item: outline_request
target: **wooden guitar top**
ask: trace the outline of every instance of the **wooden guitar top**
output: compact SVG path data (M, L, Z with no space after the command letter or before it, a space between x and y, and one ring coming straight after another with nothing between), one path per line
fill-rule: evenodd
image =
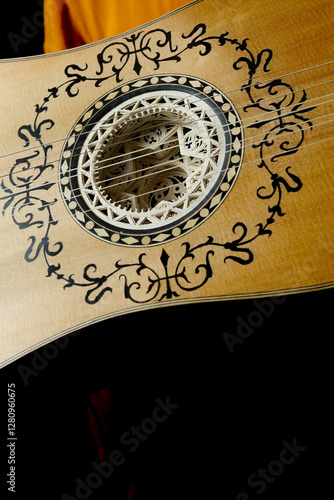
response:
M143 309L194 302L288 294L333 287L334 278L333 62L333 2L323 0L303 2L279 1L237 1L199 0L162 18L120 36L61 53L0 61L0 114L2 122L0 166L1 248L0 350L1 366L64 334L106 318Z

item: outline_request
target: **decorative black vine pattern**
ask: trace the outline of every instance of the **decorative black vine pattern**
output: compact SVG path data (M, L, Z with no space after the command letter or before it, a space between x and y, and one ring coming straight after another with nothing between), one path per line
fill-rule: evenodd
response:
M18 135L30 152L24 157L17 159L8 176L1 181L3 206L2 215L10 211L14 222L21 229L35 229L41 236L30 235L28 248L25 253L25 261L32 262L42 255L47 265L47 277L55 277L62 282L65 289L75 286L86 289L85 301L89 304L96 304L105 294L114 292L109 282L115 277L124 282L124 296L135 303L147 303L153 300L171 299L180 295L175 290L188 292L201 288L213 275L212 260L216 248L227 252L224 262L231 260L243 265L250 264L254 258L250 243L265 235L269 237L272 233L270 227L278 217L284 216L282 205L284 194L300 191L302 182L289 165L281 175L273 171L273 165L279 158L295 154L304 141L306 127L312 128L312 123L305 115L315 108L306 105L307 99L305 90L299 100L291 86L278 78L260 83L253 83L256 75L267 72L274 53L268 48L254 55L248 47L248 39L241 41L231 38L228 31L218 36L206 36L207 29L205 24L199 24L188 34L183 34L179 42L183 48L179 48L172 38L172 32L156 29L147 32L141 31L124 38L124 41L110 42L97 56L98 68L93 76L88 76L88 64L82 67L72 64L65 68L66 81L51 89L41 105L36 105L34 123L19 127ZM84 82L93 82L96 87L111 79L121 82L123 69L132 62L134 72L140 76L144 62L154 65L155 71L168 61L180 62L186 52L197 49L202 57L207 56L212 50L213 42L221 47L230 45L239 56L232 65L235 71L247 70L248 80L241 90L247 94L249 102L244 108L245 112L254 109L267 113L268 119L253 122L249 127L265 131L260 141L252 146L259 151L258 167L266 171L270 182L258 188L257 195L260 199L271 201L266 221L258 224L252 235L244 222L236 222L232 229L234 236L231 241L219 242L210 236L203 242L195 246L183 242L183 255L171 273L170 256L163 248L161 255L160 273L148 264L145 253L141 253L135 263L124 263L117 261L109 274L98 276L97 266L91 262L83 269L81 281L72 275L66 277L61 270L61 265L52 263L51 259L59 255L64 247L61 241L51 243L50 238L51 229L58 224L51 213L56 200L46 202L41 196L56 183L45 180L43 184L37 184L46 171L52 171L55 167L48 159L53 144L44 144L41 134L55 125L52 119L43 119L48 110L49 101L58 97L61 90L65 91L70 98L77 96ZM38 148L29 147L32 139L38 142ZM40 164L36 166L30 163L38 158ZM196 258L201 262L196 265ZM143 299L142 290L146 291Z

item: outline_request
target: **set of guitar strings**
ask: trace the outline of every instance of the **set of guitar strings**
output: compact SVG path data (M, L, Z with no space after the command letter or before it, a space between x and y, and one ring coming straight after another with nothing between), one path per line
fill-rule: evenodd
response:
M274 104L279 101L282 102L289 97L313 88L331 84L334 80L330 80L312 86L290 92L280 95L272 94L269 98L258 101L259 106L264 106L266 102L273 101L273 110L267 110L263 113L247 118L243 120L243 128L246 128L254 124L254 120L260 120L256 123L260 127L262 121L263 123L278 120L277 116L270 119L270 113L277 113L277 109ZM101 169L109 168L113 166L121 165L128 161L135 161L154 154L154 150L147 153L147 146L141 150L132 151L121 155L117 155L109 159L113 162L110 164L99 166L97 161L93 172L97 172ZM309 111L334 101L332 97L334 93L327 94L300 102L300 106L309 106L303 109ZM327 114L321 114L318 117L312 118L312 124L310 119L305 118L303 119L304 123L309 125L313 128L328 124L334 121L329 118L333 113L329 113ZM329 62L327 63L286 75L262 82L249 85L249 87L259 86L269 82L278 82L278 86L288 86L279 80L283 78L299 73L316 69L325 66L333 64L333 62ZM160 173L166 172L175 168L175 166L170 166L162 170L160 168L171 164L171 160L153 165L150 167L145 167L146 171L150 169L156 169L151 173L146 173L141 177L146 177L150 175L155 175L157 167ZM304 110L296 110L296 102L293 103L280 109L280 119L284 119ZM333 137L328 137L316 142L312 142L302 145L297 148L292 147L285 151L290 154L296 150L301 148L328 141L333 139ZM255 139L262 138L257 145L259 146L266 141L264 141L262 133L243 140L245 147L248 140L254 143ZM141 130L142 135L136 136L136 140L143 137L151 130L157 127L156 123L151 123L149 127L146 127ZM26 152L30 150L36 151L36 149L54 144L56 142L63 141L66 139L59 139L51 143L26 148L22 151ZM131 175L135 176L137 180L141 178L138 174L138 170L113 177L113 179L122 178L126 175L127 179ZM28 189L24 189L23 191L3 196L0 196L1 201L11 198L16 195L23 194L27 194ZM297 132L301 133L301 129L296 128L296 129L283 133L279 133L279 138L288 137ZM50 180L55 178L55 174L44 177L44 180L49 179L47 183L41 184L41 188L49 184L51 186L55 182ZM167 141L164 145L163 151L171 150L176 148L176 143L169 146L170 142ZM127 134L123 134L123 140L112 144L113 147L127 142ZM6 155L0 156L0 158L8 158L13 155L21 153L21 151L17 151ZM246 90L247 86L245 86L241 89L236 89L225 92L225 95L240 90ZM76 153L73 149L73 156L78 157L86 153L82 151L80 146L80 153ZM20 204L20 210L26 206L31 206L31 200L25 204ZM123 180L123 181L112 185L113 188L128 182ZM48 161L49 166L60 161L63 159L59 159L52 161ZM225 144L226 152L224 153L229 154L228 148L232 146L232 144ZM32 165L28 168L32 169L44 166L42 165ZM55 201L53 200L43 205L44 207L48 205L53 205ZM28 169L23 169L20 171L15 172L15 176L21 172L27 172ZM143 193L138 195L132 194L129 199L138 196L143 196ZM203 98L203 94L198 93L202 96L199 100L210 99L210 97ZM257 160L253 160L243 164L244 167L248 163L253 163ZM133 134L129 132L130 140L133 140ZM327 118L319 123L315 123L316 120L324 119ZM263 158L264 160L272 158L272 154L265 158ZM166 189L165 187L152 191L153 192ZM87 131L83 133L90 134L92 130ZM3 179L9 175L9 174L0 177ZM251 125L247 125L248 120L251 121ZM105 182L105 180L97 182L97 184ZM34 186L34 190L38 189L38 186ZM245 107L249 107L253 104L249 104ZM253 107L255 107L257 103L254 103ZM184 180L180 183L180 184L184 184ZM194 93L192 97L197 96ZM191 102L195 104L196 100ZM245 108L243 106L237 109ZM56 179L58 178L58 174L56 174ZM227 123L225 126L230 127ZM94 123L89 124L94 126ZM321 102L317 103L320 99Z

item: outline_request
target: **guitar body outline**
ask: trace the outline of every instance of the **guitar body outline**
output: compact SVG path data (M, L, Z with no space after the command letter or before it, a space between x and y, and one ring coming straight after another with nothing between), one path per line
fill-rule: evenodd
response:
M277 62L287 57L288 49L282 46L283 33L264 44L265 34L254 40L255 27L265 19L252 20L249 27L232 16L234 8L227 6L218 23L214 21L221 11L218 0L206 0L192 4L158 20L119 36L62 53L1 62L3 91L10 95L3 106L5 116L11 116L14 95L19 104L34 81L31 75L16 97L8 85L14 74L39 72L45 74L23 106L30 118L16 115L4 136L9 145L1 159L1 189L0 200L4 225L4 246L16 250L5 255L3 315L1 319L3 366L42 345L84 326L113 316L149 308L197 302L282 295L332 287L334 282L333 241L333 186L329 159L332 149L329 95L331 67L325 41L319 42L318 58L310 51L290 58L283 67ZM116 230L109 234L98 219L91 217L88 207L78 204L67 177L78 138L88 125L90 131L100 110L121 97L124 101L138 89L154 89L156 98L149 110L173 114L173 100L157 103L158 85L188 87L202 99L204 95L223 111L231 146L226 151L230 164L213 189L204 190L203 200L194 211L182 213L182 218L151 235L140 229L141 237ZM319 21L307 33L308 47L321 35L330 38L330 22L319 15ZM283 18L289 2L283 2L281 10L273 12L269 24L279 21L287 32L298 7L289 6L290 15ZM292 47L308 30L304 27L301 35L293 35ZM192 152L188 157L200 164L200 153ZM320 2L312 2L314 12L321 12ZM298 13L309 21L312 11ZM191 112L197 106L186 96ZM197 66L197 76L190 71Z

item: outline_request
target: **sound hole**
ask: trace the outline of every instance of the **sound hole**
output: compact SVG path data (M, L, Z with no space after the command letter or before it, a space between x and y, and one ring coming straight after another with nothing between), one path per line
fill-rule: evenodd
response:
M239 116L231 101L218 89L201 80L177 75L161 75L150 79L139 79L117 88L103 96L86 110L73 127L64 146L60 163L60 186L66 206L78 224L95 236L109 242L125 245L142 246L159 244L180 236L195 228L210 216L223 202L236 180L241 165L243 152L243 132Z
M89 206L99 217L105 217L122 225L135 227L144 226L156 226L168 220L181 217L197 202L207 194L210 187L221 173L219 162L219 154L224 146L224 133L220 132L213 120L211 108L199 98L170 93L151 95L133 99L120 109L114 110L98 128L91 133L84 146L84 153L80 161L80 171L79 183L81 191Z

